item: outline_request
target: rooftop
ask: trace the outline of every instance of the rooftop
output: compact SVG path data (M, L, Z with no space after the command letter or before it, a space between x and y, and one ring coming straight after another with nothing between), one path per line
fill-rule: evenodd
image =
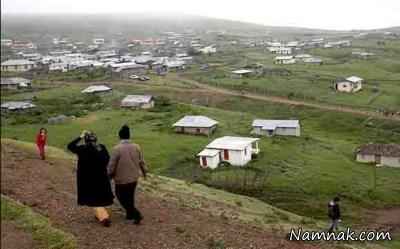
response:
M390 157L400 157L400 144L366 144L358 148L357 153L359 153L365 155L378 155Z
M224 136L225 137L218 138L206 146L207 149L221 149L238 150L242 150L253 143L259 140L259 138L242 137Z
M149 95L128 95L121 101L123 102L127 102L144 103L149 103L153 98L153 96Z
M28 60L18 59L16 60L8 60L1 63L2 66L9 66L26 65L32 65L35 63L33 62Z
M278 127L292 128L296 128L300 126L299 120L265 120L257 119L253 121L252 126L255 127L260 127L268 129L274 129Z
M94 86L90 86L80 92L84 93L88 93L103 92L113 90L109 87L104 85L92 85Z
M218 122L205 116L184 116L184 117L174 124L173 123L173 127L200 127L198 128L207 127L211 127L217 124L218 124Z

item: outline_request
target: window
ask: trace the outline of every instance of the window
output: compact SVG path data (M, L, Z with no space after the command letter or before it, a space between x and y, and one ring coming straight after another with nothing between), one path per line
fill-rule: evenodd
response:
M200 128L196 128L196 133L199 134L200 132Z

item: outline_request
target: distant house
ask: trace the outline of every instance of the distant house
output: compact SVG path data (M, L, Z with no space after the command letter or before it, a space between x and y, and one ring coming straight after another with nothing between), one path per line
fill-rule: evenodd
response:
M267 136L281 135L286 136L300 136L300 125L299 120L265 120L257 119L253 121L252 125L253 131L252 129L252 134Z
M233 77L238 78L242 78L243 76L245 77L249 76L254 72L251 70L245 69L241 69L239 70L235 70L231 72L233 76Z
M200 165L205 168L209 168L213 169L217 168L220 162L227 162L234 166L243 166L247 164L252 158L252 154L259 154L259 149L258 144L259 138L239 137L228 136L224 136L215 140L209 144L197 155L200 160Z
M206 135L208 136L212 134L217 127L218 122L205 116L184 116L184 117L174 124L173 125L174 128L177 133L197 134Z
M121 107L134 108L148 109L154 107L154 100L153 96L149 95L127 95L121 102Z
M1 63L1 71L8 72L21 72L28 71L34 68L35 64L34 62L27 60L19 59L17 60L8 60Z
M356 161L360 162L369 163L375 163L378 165L382 165L394 167L400 167L400 144L367 144L358 148L356 152Z
M210 46L209 46L199 49L200 52L204 54L212 54L217 52L217 49L212 45Z
M34 108L37 106L31 103L32 102L18 101L8 101L10 102L6 102L0 105L2 110L11 111L17 111L29 109Z
M101 45L105 43L105 39L103 38L97 38L93 39L93 44L97 45Z
M313 57L311 58L307 58L303 59L303 62L306 63L313 64L322 65L323 63L322 59Z
M1 89L14 89L14 90L22 88L30 88L31 86L31 80L25 79L26 78L14 77L11 77L7 78L1 78Z
M335 83L335 89L340 92L347 92L349 93L356 92L362 89L362 84L364 80L363 79L356 76L352 76L343 80L339 80L336 82Z
M275 64L294 64L296 63L296 59L292 56L278 56L276 57L275 58Z
M90 86L85 89L81 91L81 93L90 94L97 94L108 93L112 91L112 88L109 87L105 85L92 85L94 86Z
M125 62L123 63L114 63L110 64L110 66L113 72L117 72L128 71L131 73L144 73L148 67L149 66L138 64L135 62Z

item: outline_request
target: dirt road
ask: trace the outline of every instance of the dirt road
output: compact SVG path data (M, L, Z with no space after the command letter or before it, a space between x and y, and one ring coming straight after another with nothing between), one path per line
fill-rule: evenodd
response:
M37 212L49 217L53 225L74 235L77 239L79 248L92 249L119 249L148 248L153 249L168 248L172 249L185 248L215 248L218 244L224 248L279 248L304 249L319 248L315 245L290 242L284 239L284 235L277 235L265 230L231 220L182 205L172 199L163 199L142 191L138 191L138 206L142 211L145 218L142 225L137 226L125 220L123 213L117 204L111 207L113 225L109 228L105 228L98 225L90 208L77 207L75 197L75 177L71 167L73 162L69 160L50 159L46 161L39 160L36 155L19 149L10 145L6 147L2 145L1 152L1 193L32 207ZM214 205L211 201L207 205Z
M320 103L316 103L308 102L297 100L291 100L287 98L275 96L268 96L264 95L245 92L240 92L224 88L216 87L211 86L206 84L200 83L194 80L180 78L180 80L197 87L201 89L206 89L213 93L217 93L231 96L240 97L246 97L251 99L284 104L288 105L303 106L315 108L323 110L331 111L348 113L376 118L390 120L400 121L400 115L386 116L382 113L367 111L348 107L344 107L335 105L329 105Z

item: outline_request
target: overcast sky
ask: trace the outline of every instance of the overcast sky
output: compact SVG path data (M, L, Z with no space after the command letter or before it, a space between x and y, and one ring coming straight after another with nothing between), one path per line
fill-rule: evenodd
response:
M2 0L2 14L13 13L112 13L132 12L181 13L213 17L250 22L274 26L293 26L314 28L335 29L365 29L382 28L392 26L400 26L400 0L275 0L203 0L199 1L179 0L151 0L147 1L141 0Z

